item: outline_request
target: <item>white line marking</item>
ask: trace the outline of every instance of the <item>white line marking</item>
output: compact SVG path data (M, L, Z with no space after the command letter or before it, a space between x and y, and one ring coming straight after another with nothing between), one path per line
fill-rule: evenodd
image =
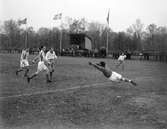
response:
M54 90L42 91L41 93L41 91L33 93L22 94L18 95L14 95L8 96L0 97L0 100L13 98L24 97L36 95L48 94L51 93L62 92L72 90L83 88L96 87L101 87L99 86L107 83L110 83L108 82L102 82L102 83L88 84L79 86L69 87L71 88L59 89Z

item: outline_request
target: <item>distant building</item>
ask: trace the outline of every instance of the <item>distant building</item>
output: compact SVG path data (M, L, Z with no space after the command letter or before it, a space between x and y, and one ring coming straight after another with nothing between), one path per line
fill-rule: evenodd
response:
M77 34L79 33L71 33L70 36L70 44L73 45L78 45L79 47L79 49L86 49L91 51L92 49L92 39L87 35L83 33Z

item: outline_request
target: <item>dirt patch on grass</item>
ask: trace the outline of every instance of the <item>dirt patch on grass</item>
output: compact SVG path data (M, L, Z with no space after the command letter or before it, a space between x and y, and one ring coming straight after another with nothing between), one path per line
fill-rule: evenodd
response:
M155 106L157 104L156 100L152 99L154 98L140 97L134 97L133 99L132 97L132 102L129 103L136 106L150 108Z
M133 97L128 101L129 109L132 109L130 110L129 110L131 115L136 116L136 117L138 121L142 121L146 123L151 123L149 124L153 125L158 128L166 129L167 127L167 120L166 115L167 117L166 106L166 96L160 95L158 95L154 93L147 93L147 95L138 96Z

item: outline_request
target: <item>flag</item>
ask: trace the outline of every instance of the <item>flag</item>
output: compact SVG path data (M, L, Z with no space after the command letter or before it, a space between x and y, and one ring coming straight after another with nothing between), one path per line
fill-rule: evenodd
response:
M27 18L26 18L22 20L18 20L18 24L20 24L18 25L27 24Z
M107 20L108 26L109 24L109 17L110 11L108 11Z
M62 13L61 13L54 15L53 20L58 20L62 18Z

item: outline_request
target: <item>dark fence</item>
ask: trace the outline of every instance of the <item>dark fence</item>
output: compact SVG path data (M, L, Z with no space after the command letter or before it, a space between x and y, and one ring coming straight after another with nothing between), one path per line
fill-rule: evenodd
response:
M22 50L18 49L0 49L0 53L9 53L10 54L21 53Z
M167 62L167 53L163 52L158 52L160 53L144 53L134 54L132 55L132 59L144 60L151 61L156 61Z
M127 56L126 60L141 60L152 61L156 61L167 62L167 52L142 52L144 53L134 52L132 53L128 52L130 53L125 53ZM72 56L93 57L97 58L99 57L103 58L107 57L105 52L101 51L96 51L80 50L74 51L68 50L62 51L60 54L60 51L56 50L55 51L58 56L62 55L60 56ZM22 50L18 49L0 49L0 53L16 54L21 53ZM109 57L113 59L118 59L118 58L121 53L119 52L110 52L108 56ZM38 50L34 49L30 49L30 54L37 54L38 52Z

